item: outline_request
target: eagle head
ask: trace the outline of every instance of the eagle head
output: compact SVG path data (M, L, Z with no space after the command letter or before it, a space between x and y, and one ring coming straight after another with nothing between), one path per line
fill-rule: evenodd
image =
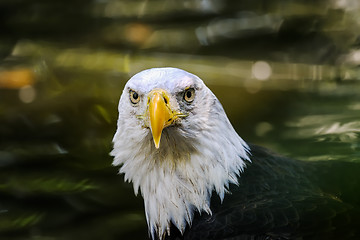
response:
M135 195L140 190L144 200L146 218L151 236L163 239L170 231L171 223L183 233L187 225L191 225L195 211L211 214L210 199L213 191L217 193L222 201L230 183L237 184L237 179L248 161L249 147L236 133L226 115L220 102L199 77L180 69L174 68L153 68L141 72L135 75L127 82L121 95L118 107L119 114L116 132L113 139L114 146L111 154L114 158L113 165L120 166L119 172L124 174L125 180L133 183Z

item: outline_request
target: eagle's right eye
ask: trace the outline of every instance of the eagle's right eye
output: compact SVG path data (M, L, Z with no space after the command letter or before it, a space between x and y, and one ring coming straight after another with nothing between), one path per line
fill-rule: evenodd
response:
M130 100L132 104L136 104L140 101L140 97L138 93L133 90L131 90L129 91L130 99Z

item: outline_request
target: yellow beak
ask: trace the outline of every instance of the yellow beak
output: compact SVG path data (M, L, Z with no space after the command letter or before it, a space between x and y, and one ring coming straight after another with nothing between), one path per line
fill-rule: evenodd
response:
M149 100L148 109L149 113L150 127L152 134L154 142L156 148L159 148L162 131L165 127L169 126L174 120L174 116L171 109L167 104L168 100L168 97L165 91L161 89L157 89L150 92L149 96Z

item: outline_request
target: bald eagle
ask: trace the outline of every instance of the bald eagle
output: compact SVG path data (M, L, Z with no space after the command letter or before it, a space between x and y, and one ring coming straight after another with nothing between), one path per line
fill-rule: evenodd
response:
M356 163L331 161L323 162L303 162L282 157L258 146L247 144L234 130L220 102L199 77L183 70L175 68L153 68L141 72L135 75L126 83L118 105L119 116L111 154L114 158L113 165L118 166L126 181L132 182L135 194L141 193L144 200L145 213L150 237L154 239L330 239L354 239L360 236L360 188L360 168Z

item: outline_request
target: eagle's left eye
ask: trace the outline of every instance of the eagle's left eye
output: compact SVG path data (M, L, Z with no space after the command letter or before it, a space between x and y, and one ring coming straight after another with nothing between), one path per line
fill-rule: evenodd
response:
M186 102L190 103L194 100L195 96L195 90L192 88L187 89L185 90L183 98Z
M140 101L140 97L138 93L132 90L129 91L130 97L130 99L131 103L136 104Z

